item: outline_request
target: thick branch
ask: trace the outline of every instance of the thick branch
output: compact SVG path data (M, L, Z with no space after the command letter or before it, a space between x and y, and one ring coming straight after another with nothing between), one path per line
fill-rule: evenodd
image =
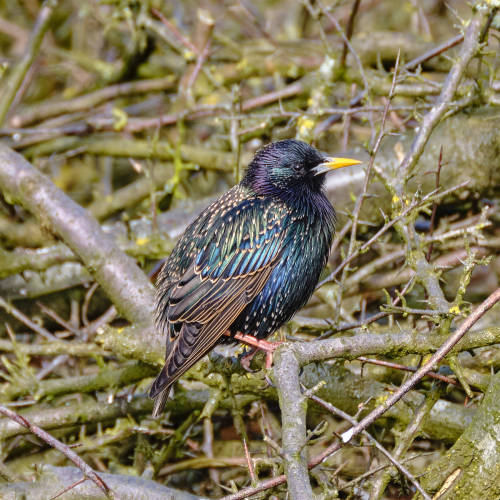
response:
M307 498L313 498L307 467L306 444L306 424L307 400L302 394L299 382L299 372L300 366L291 346L283 348L276 357L273 372L279 398L282 422L282 444L284 461L288 484L288 490L291 500L299 500Z
M410 353L425 354L436 350L447 340L446 336L435 332L417 333L410 331L399 331L401 332L375 333L359 333L354 336L341 336L331 339L313 342L298 342L293 344L294 351L301 364L334 358L352 359L369 354L374 355L378 354L393 357L400 357ZM465 350L484 345L500 342L500 328L493 327L488 329L471 333L457 345L457 350Z
M498 417L500 413L500 371L492 379L491 384L472 422L455 444L446 454L445 458L438 461L431 466L424 476L424 483L429 490L433 492L439 491L434 498L445 500L463 500L475 498L500 498L500 439Z

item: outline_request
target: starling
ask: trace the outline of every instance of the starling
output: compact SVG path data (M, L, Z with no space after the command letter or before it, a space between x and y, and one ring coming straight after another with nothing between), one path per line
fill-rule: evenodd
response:
M302 141L282 140L268 145L258 151L248 167L243 180L204 210L186 230L160 271L157 282L156 327L166 338L166 363L150 389L150 397L155 399L153 415L157 416L162 411L173 383L219 342L254 339L265 339L285 323L307 302L314 290L328 257L334 231L335 211L323 191L325 174L333 169L362 163L356 160L328 157Z

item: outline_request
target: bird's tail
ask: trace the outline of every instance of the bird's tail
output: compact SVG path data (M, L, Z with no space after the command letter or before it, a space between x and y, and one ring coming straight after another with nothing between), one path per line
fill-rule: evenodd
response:
M152 416L156 418L161 414L167 401L169 398L172 388L169 386L158 394L158 395L154 397L154 404L152 412Z
M154 399L154 404L152 414L153 417L158 417L163 410L166 403L171 393L172 385L175 379L173 380L169 379L166 373L166 367L164 367L158 376L153 383L149 391L150 398Z

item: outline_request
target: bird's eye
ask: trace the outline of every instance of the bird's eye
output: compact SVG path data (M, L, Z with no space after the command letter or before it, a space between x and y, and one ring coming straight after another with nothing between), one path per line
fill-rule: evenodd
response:
M294 164L293 166L293 170L297 172L301 171L302 169L302 168L300 164Z

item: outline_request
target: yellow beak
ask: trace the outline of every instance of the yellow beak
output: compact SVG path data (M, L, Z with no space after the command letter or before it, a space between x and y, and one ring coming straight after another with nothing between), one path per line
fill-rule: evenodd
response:
M324 162L312 169L315 175L319 175L335 169L337 169L353 165L358 165L362 163L361 161L353 159L345 158L335 158L327 157Z

